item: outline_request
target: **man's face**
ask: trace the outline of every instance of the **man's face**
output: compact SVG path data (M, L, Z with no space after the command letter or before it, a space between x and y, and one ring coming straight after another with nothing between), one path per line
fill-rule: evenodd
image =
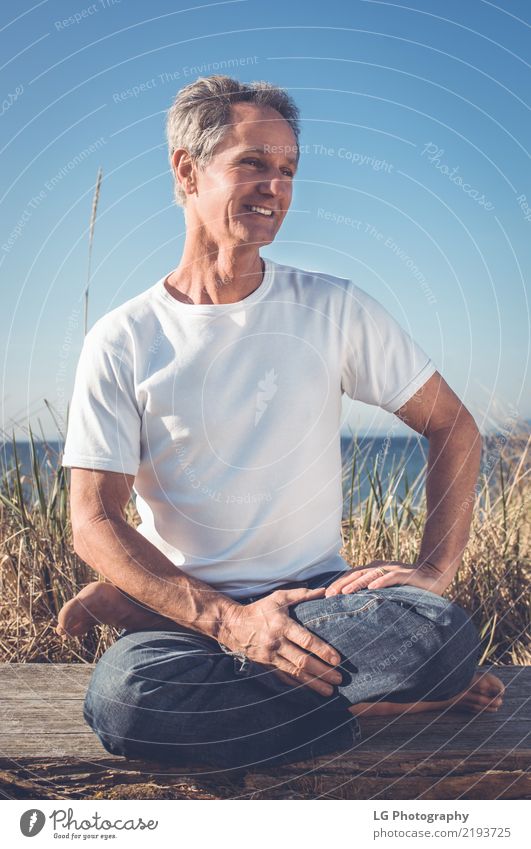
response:
M187 197L187 208L192 213L191 226L203 226L217 244L233 245L252 244L258 248L273 241L290 206L296 165L296 138L289 124L276 110L247 103L236 103L231 108L231 127L204 170L195 169L196 193ZM251 209L257 206L272 212L270 214Z

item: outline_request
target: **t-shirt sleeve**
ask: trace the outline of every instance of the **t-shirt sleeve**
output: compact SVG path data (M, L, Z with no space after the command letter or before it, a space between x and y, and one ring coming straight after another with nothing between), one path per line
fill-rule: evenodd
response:
M421 348L379 302L349 281L346 291L346 302L343 314L343 342L342 389L350 398L381 407L389 412L394 412L410 399L436 371L436 366Z
M134 376L130 354L125 348L121 349L108 343L97 330L96 324L86 336L78 364L69 414L67 434L62 462L63 466L113 471L136 475L140 461L141 416L136 400L134 388Z

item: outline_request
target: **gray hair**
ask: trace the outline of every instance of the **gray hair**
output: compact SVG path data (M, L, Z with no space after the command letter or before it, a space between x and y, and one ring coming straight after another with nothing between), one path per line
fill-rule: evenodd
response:
M244 84L226 75L214 75L199 78L179 91L167 114L166 129L169 162L172 168L172 156L176 149L184 147L202 170L211 159L217 146L231 128L231 105L240 102L247 102L275 109L290 125L296 138L297 150L297 162L299 157L299 110L292 98L283 90L267 82L259 81ZM174 194L176 203L181 206L186 205L186 195L174 173Z

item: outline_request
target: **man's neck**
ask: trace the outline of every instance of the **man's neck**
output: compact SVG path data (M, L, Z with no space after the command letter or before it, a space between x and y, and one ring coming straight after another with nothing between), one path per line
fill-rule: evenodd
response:
M224 251L218 248L211 251L202 251L192 257L186 246L179 265L165 280L165 287L173 297L182 302L192 304L223 304L234 303L244 299L257 289L262 283L265 266L256 249L247 245L246 249Z

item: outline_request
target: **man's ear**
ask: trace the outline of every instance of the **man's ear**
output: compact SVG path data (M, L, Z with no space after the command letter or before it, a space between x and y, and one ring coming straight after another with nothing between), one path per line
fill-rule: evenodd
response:
M172 161L175 176L179 181L182 189L187 195L195 193L196 189L195 171L193 159L188 151L184 148L178 148L173 152Z

